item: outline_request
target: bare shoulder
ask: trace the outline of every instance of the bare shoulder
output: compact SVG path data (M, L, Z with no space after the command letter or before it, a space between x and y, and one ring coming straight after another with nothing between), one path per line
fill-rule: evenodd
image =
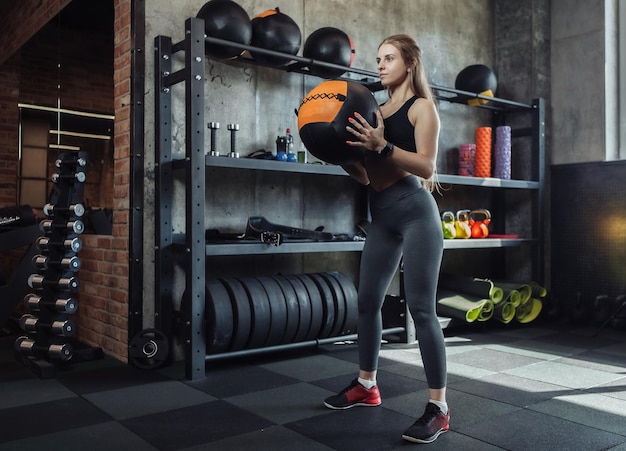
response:
M409 109L408 114L410 120L414 123L413 121L429 119L434 119L438 118L437 108L434 102L425 98L417 98L413 103Z

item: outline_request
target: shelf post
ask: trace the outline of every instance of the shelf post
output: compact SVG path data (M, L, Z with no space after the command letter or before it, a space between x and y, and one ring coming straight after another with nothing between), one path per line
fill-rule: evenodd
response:
M537 179L539 183L539 187L537 195L537 205L535 209L537 230L535 232L538 242L534 265L534 279L540 283L544 283L544 271L545 266L544 257L545 243L544 239L545 233L544 215L545 203L545 100L542 98L533 99L533 105L534 111L532 117L532 135L533 149L537 159Z
M191 380L205 377L206 344L203 331L205 304L205 188L205 135L204 104L205 58L204 19L190 18L185 21L185 106L187 116L185 135L186 154L185 169L186 199L186 233L185 237L186 253L186 289L187 295L185 317L185 346L186 378Z
M161 321L165 317L170 318L173 301L173 272L174 268L172 254L172 209L173 205L172 192L173 181L172 168L172 97L171 88L163 82L171 71L172 63L172 38L158 35L155 39L155 48L154 67L156 88L155 93L155 229L155 293L154 314L155 328L160 330L171 340L171 325L169 321ZM142 307L138 304L137 315L141 314Z

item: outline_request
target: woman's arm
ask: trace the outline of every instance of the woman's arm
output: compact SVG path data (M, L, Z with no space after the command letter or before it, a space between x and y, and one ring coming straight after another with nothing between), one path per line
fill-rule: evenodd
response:
M369 185L370 181L366 170L362 162L358 161L358 162L344 164L340 166L354 179L358 182L364 185Z

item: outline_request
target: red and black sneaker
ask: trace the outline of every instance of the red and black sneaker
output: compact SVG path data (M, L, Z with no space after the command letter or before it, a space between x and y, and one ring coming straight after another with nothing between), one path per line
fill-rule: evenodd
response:
M436 440L439 435L449 430L450 412L444 414L439 407L432 403L428 403L424 413L410 428L406 430L402 436L403 439L416 443L430 443Z
M350 385L339 393L328 398L324 401L324 405L331 409L347 409L356 406L377 406L381 404L381 399L379 390L377 386L375 386L370 389L366 388L357 381L359 380L355 378Z

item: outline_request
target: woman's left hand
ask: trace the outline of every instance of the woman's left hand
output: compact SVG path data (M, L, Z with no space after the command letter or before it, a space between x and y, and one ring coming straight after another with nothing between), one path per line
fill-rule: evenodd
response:
M386 142L384 138L384 125L380 111L376 110L376 116L377 122L376 127L372 127L363 116L356 112L354 113L354 117L349 117L348 120L350 124L346 126L346 130L356 137L356 141L346 141L346 144L352 146L361 146L373 152L378 152L385 146Z

